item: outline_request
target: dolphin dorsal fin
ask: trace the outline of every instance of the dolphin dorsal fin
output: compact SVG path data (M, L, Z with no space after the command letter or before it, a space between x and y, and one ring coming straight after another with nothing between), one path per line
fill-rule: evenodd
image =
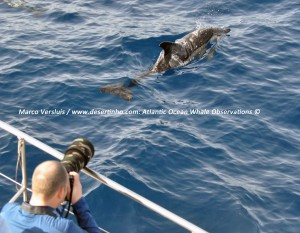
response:
M171 47L176 43L172 42L161 42L159 46L163 49L164 49L166 53L169 53L171 49Z
M163 41L165 42L161 42L159 45L165 52L165 54L163 55L168 56L166 55L173 53L171 54L176 54L182 56L180 55L185 55L185 50L182 45L175 42Z
M161 42L159 46L164 49L165 53L165 55L166 55L172 52L172 48L178 49L180 50L182 46L174 42Z

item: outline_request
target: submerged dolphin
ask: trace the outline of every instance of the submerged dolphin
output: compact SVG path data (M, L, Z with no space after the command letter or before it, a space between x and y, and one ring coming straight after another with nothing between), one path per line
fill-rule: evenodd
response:
M215 40L219 41L218 40L229 32L230 32L230 29L216 28L205 28L196 30L179 39L174 42L162 42L159 46L163 49L160 54L157 60L150 70L150 71L145 74L163 72L168 70L174 68L188 64L197 54L200 58L205 54L207 49L207 45ZM115 94L126 100L131 100L133 95L132 91L130 90L122 84L113 84L100 88L101 92ZM137 85L140 79L141 78L131 81L128 86L129 87ZM213 53L215 50L215 46L210 49L210 53Z
M3 0L3 2L10 6L14 8L25 9L30 11L36 14L40 14L46 11L46 9L39 7L37 7L33 6L24 0Z

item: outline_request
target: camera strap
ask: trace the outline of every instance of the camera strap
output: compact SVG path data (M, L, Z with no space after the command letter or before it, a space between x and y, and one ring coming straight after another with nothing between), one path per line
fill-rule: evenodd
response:
M68 217L70 210L72 198L73 191L74 179L74 178L71 174L69 178L70 184L70 199L68 205L67 214L66 212L65 218L69 218Z
M27 202L23 202L21 206L21 207L23 210L32 214L39 215L47 215L51 216L55 218L57 218L57 214L56 216L48 207L44 206L33 206L31 205Z

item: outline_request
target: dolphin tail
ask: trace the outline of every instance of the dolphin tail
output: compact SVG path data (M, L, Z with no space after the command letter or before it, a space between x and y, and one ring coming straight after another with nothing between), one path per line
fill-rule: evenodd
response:
M139 73L135 79L128 79L127 81L120 83L114 84L110 84L100 88L100 91L103 93L107 93L116 95L120 97L125 100L129 101L132 100L133 96L133 92L128 88L130 88L141 84L141 80L153 72L151 71L144 71L146 72Z
M116 95L120 97L125 100L130 101L133 97L133 92L127 88L125 87L124 87L123 83L119 83L115 84L110 84L100 88L100 91L103 93L108 93Z

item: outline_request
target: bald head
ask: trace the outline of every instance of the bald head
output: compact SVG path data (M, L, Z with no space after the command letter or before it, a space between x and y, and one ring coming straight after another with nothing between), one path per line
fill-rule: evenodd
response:
M37 166L35 170L34 171L32 179L32 190L34 194L42 195L47 199L51 198L61 187L66 187L66 184L68 179L68 175L66 169L62 166L60 162L54 161L46 161Z

